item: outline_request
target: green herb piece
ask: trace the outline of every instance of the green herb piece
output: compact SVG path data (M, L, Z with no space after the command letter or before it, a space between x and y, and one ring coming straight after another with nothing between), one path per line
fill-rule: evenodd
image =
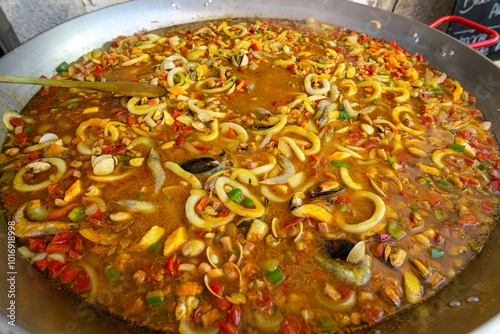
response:
M391 164L391 165L397 162L396 158L394 157L389 157L388 160L389 164Z
M333 160L331 162L330 160L330 164L333 166L338 167L349 167L349 164L345 163L347 162Z
M26 125L24 128L23 132L26 133L30 133L33 127L32 125Z
M402 229L398 228L397 222L393 221L390 221L387 226L388 230L389 233L394 240L398 240L405 236L406 234L406 232Z
M442 188L443 189L448 190L452 188L452 185L448 182L444 180L440 179L437 183L438 187Z
M345 109L344 108L344 104L341 102L339 102L338 107L339 112L340 111L344 111Z
M486 165L481 163L481 164L478 165L478 169L482 171L486 170L487 168L487 166Z
M109 265L105 267L106 276L107 275L111 283L114 283L119 279L120 275L114 267L113 265Z
M458 152L464 152L465 148L465 145L461 145L452 143L450 143L448 147L449 148L454 150Z
M350 212L350 210L348 206L344 203L343 203L339 206L339 210L343 212Z
M228 195L228 198L232 201L237 204L240 204L242 201L242 190L238 188L234 188Z
M136 199L141 200L145 199L146 195L142 193L139 193L136 197Z
M130 159L130 157L126 155L115 155L115 156L118 160L119 161L123 162L131 160Z
M161 303L163 299L163 295L162 291L158 290L153 291L147 293L146 299L149 305L152 305Z
M273 258L269 258L271 259L266 259L261 263L260 264L261 269L262 269L268 272L273 272L278 267L279 261L280 260Z
M235 249L230 250L230 253L236 255L240 254L239 253L239 251Z
M149 247L149 251L154 253L159 251L159 250L163 249L164 242L162 241L158 241Z
M289 263L291 260L292 252L287 250L288 251L285 251L284 255L284 259L285 263Z
M266 277L271 283L276 284L277 284L282 281L285 277L284 273L278 268L275 269L275 270L271 272L267 272L265 275Z
M85 208L83 207L78 207L74 209L68 214L68 218L72 221L77 221L85 217Z
M344 111L340 111L338 117L338 119L342 120L346 120L351 119L351 118L348 113Z
M439 249L435 248L430 248L429 247L428 252L431 258L435 258L435 259L443 257L445 254L445 252Z

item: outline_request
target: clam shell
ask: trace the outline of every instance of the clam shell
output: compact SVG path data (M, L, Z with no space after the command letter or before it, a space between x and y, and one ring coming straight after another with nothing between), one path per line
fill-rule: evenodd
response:
M353 248L349 253L346 260L348 262L354 264L358 263L362 261L366 253L366 246L365 241L359 241Z

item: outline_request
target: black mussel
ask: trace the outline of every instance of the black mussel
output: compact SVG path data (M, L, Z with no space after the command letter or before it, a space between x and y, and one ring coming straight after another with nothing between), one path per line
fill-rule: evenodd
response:
M305 200L305 194L302 192L296 192L292 197L289 202L290 209L293 211L294 209L303 205Z
M273 127L277 124L252 124L251 127L257 129L268 129Z
M180 165L183 169L191 173L196 174L202 173L210 170L220 165L219 161L213 158L209 157L204 157L200 158L189 160L185 162Z
M252 223L254 219L252 218L242 218L237 224L237 228L248 228Z
M335 240L327 240L323 243L322 248L326 256L337 259L338 258L345 260L355 245L353 242L343 239L337 239Z
M309 190L309 193L312 198L321 198L330 197L335 195L345 190L345 187L341 187L341 188L332 189L321 191L317 191Z

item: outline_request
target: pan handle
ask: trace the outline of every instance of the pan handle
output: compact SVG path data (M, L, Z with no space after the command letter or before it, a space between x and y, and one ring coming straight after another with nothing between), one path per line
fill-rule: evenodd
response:
M459 23L483 33L488 35L492 38L486 40L470 44L467 45L474 49L484 47L491 45L495 43L499 40L499 35L496 31L492 29L462 17L458 16L451 15L447 15L440 18L428 25L433 28L444 22L449 22L447 21L455 22Z

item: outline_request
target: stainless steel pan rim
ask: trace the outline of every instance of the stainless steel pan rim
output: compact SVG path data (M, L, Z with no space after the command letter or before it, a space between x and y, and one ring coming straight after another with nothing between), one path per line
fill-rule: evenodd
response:
M496 133L500 134L500 121L495 111L500 107L500 70L485 57L448 36L423 24L380 10L340 0L319 0L306 2L302 0L245 0L189 0L171 1L137 0L106 8L69 21L23 44L0 60L0 73L5 74L31 76L52 75L55 68L63 61L72 61L118 35L132 34L143 29L150 30L181 23L227 17L251 17L305 19L310 17L365 33L371 36L393 40L410 52L420 52L435 67L461 82L466 90L478 98L480 108L491 122ZM445 332L464 333L472 331L483 334L500 332L500 257L494 253L500 245L500 231L496 228L482 254L449 287L427 302L382 324L366 330L366 333L390 332L395 333L441 333ZM6 317L9 300L8 295L9 286L6 279L1 280L1 306L0 332L25 333L127 333L131 331L123 323L106 319L94 311L63 296L26 263L21 257L15 259L16 295L16 327L8 326ZM39 87L0 84L0 112L21 109ZM0 238L0 260L3 272L7 273L8 246L5 219L2 215ZM480 300L475 303L466 302L470 296L477 296ZM382 29L377 29L370 20L378 20L382 25ZM447 305L454 300L462 305L453 308ZM0 142L4 141L5 129L0 129Z

